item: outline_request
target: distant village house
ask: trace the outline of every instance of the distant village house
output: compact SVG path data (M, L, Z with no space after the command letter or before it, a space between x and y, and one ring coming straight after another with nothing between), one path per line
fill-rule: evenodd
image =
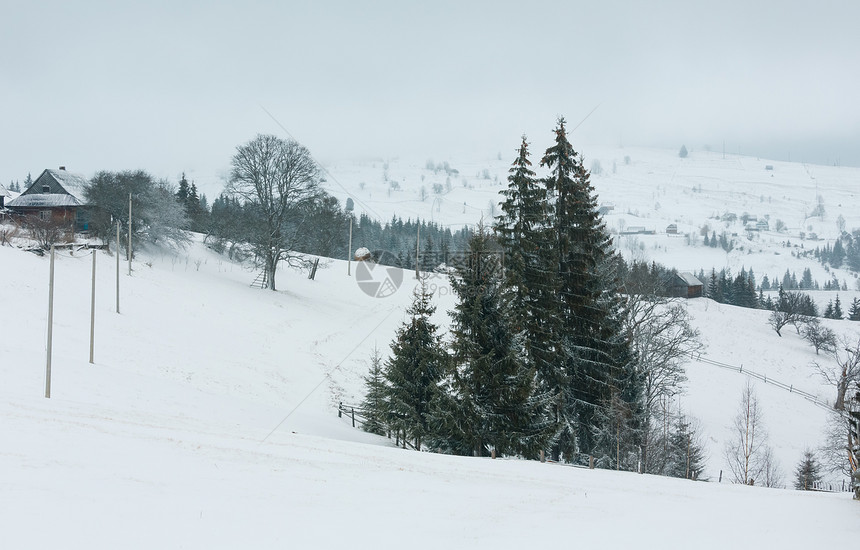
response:
M44 170L34 182L16 198L7 203L6 207L18 215L37 217L41 220L71 227L76 231L85 231L89 229L90 213L84 194L84 190L88 182L86 178L78 174L66 171L62 165L58 170L48 169Z
M677 272L672 278L669 285L669 293L671 297L692 298L702 297L703 293L703 283L690 272Z

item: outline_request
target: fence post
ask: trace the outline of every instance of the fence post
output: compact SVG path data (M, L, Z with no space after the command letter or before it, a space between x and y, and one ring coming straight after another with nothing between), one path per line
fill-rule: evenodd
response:
M589 467L590 469L594 469L594 458L591 454L589 457Z
M342 416L342 406L343 406L342 402L339 402L338 411L338 417L341 418Z
M351 407L351 414L352 426L354 429L355 425L355 411L354 407Z
M546 463L545 452L542 448L539 453L541 463Z

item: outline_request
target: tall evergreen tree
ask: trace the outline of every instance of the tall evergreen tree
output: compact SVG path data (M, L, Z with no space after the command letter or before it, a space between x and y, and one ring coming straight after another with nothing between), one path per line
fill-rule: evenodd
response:
M799 464L795 470L795 488L801 490L811 490L815 488L817 483L821 482L822 478L821 469L821 465L817 458L812 450L806 449Z
M720 284L720 280L716 271L712 267L712 271L708 283L708 297L719 303L723 303L724 299L723 292Z
M829 257L829 262L832 267L837 268L841 267L846 255L845 251L842 245L841 239L837 238L834 243L832 250Z
M854 298L851 305L848 313L849 315L848 319L852 321L860 321L860 299Z
M829 319L834 319L834 309L833 302L831 299L827 304L823 313L823 317Z
M370 368L368 374L364 377L366 393L362 406L364 411L365 421L362 426L365 431L379 435L386 435L386 419L389 415L386 398L387 390L383 369L382 358L378 348L374 347L370 357Z
M183 206L187 206L187 201L189 194L189 184L187 180L184 171L180 177L178 189L175 194L177 199Z
M458 300L452 315L452 360L453 364L451 386L455 394L454 399L442 402L455 405L452 411L437 406L435 416L439 424L447 429L435 430L438 437L452 436L452 448L469 449L476 456L482 456L490 449L494 455L511 454L537 455L541 417L534 395L534 371L526 367L522 346L511 329L505 289L502 284L499 257L483 227L479 227L470 241L470 248L464 262L451 274L450 282Z
M844 314L841 305L840 299L838 294L837 294L834 301L833 306L833 310L831 318L840 320L844 318Z
M693 423L683 415L679 415L676 421L674 429L670 437L670 459L667 464L666 475L674 477L689 479L697 479L705 463L705 452Z
M517 339L522 343L527 367L535 371L538 384L535 398L549 408L560 399L559 392L567 386L566 373L562 367L564 355L560 339L561 327L557 296L557 262L552 229L549 219L550 207L547 201L547 191L536 179L529 156L528 143L524 135L517 156L509 170L508 187L501 192L505 198L501 205L502 214L496 219L495 232L503 252L505 286L509 289L508 300L512 329ZM551 423L557 421L557 416L547 410L547 418Z
M641 382L634 379L630 349L624 334L620 282L616 274L616 259L611 250L611 240L598 212L597 199L582 160L567 139L564 119L560 117L555 132L555 144L547 149L540 163L551 172L544 180L548 195L555 205L552 221L556 239L559 314L563 327L564 364L568 386L562 389L555 413L563 426L552 454L570 457L577 451L595 452L594 430L598 420L596 413L599 408L614 403L613 399L632 409L641 408Z
M397 332L395 340L391 344L392 355L386 363L385 376L388 383L388 396L389 424L406 438L412 439L416 449L420 450L424 438L428 433L428 419L432 400L436 392L436 384L444 375L445 355L442 351L436 325L429 319L435 311L426 283L426 279L422 279L415 290L413 302L407 312L409 318Z

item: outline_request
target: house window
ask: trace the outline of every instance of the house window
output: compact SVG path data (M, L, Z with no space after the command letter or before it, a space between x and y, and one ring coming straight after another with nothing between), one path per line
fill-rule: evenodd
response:
M39 219L42 221L50 221L52 217L51 214L52 214L50 210L43 210L39 212Z
M45 193L50 193L50 185L43 185L42 188L42 192Z

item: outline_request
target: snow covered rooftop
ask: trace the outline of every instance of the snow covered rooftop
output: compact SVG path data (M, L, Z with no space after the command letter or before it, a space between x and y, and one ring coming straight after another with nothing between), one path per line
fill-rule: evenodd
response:
M684 281L688 286L701 286L704 284L699 279L689 272L679 272L678 277Z
M81 206L86 204L84 189L89 182L84 176L61 169L57 170L46 169L21 195L9 202L6 206L13 207L66 207Z
M45 171L59 183L66 192L78 200L80 204L85 204L85 188L89 183L87 179L82 175L64 170L57 170L49 169Z
M13 207L25 208L44 207L67 207L80 206L84 204L73 196L68 194L52 193L42 193L40 194L23 194L9 202L6 206Z

